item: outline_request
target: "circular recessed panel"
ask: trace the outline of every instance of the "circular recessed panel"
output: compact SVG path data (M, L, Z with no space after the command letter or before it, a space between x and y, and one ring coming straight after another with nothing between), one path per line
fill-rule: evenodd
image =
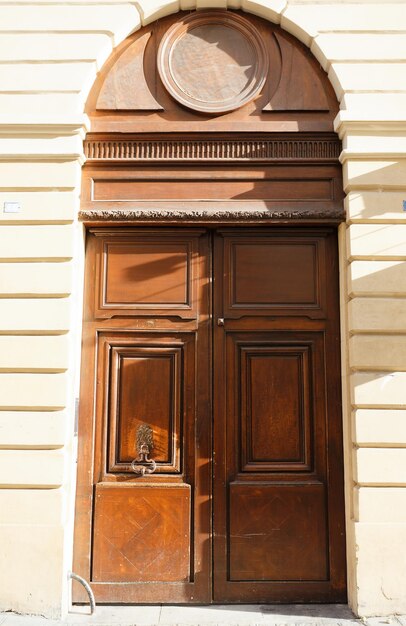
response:
M255 97L264 85L268 69L267 54L258 31L248 20L229 12L211 12L203 14L194 14L177 23L170 29L161 43L158 54L158 68L163 83L171 95L180 103L194 110L209 113L220 113L237 109Z

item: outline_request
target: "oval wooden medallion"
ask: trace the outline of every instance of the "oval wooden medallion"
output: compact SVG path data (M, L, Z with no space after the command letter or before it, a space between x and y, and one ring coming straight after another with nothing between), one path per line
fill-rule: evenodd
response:
M188 16L170 28L160 45L158 53L158 67L161 80L170 94L180 103L196 111L207 113L222 113L239 108L254 98L262 88L266 80L268 69L268 59L266 50L258 31L250 22L239 15L225 11L211 11L203 14L197 13Z

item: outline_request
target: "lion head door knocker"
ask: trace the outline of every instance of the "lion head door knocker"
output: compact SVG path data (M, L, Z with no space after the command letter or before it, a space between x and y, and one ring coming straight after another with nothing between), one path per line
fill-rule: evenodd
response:
M137 428L136 439L136 445L138 453L138 457L131 462L131 468L134 473L143 477L146 474L152 474L156 469L156 462L148 457L154 448L153 439L153 430L148 424L142 424Z

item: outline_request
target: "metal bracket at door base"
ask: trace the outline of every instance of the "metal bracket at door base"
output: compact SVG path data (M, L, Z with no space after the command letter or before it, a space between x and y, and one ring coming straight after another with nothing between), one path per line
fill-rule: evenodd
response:
M73 572L69 572L68 574L68 578L71 579L78 581L85 589L88 595L89 599L90 608L90 612L91 616L95 612L96 606L95 598L92 590L89 584L85 579L78 575Z

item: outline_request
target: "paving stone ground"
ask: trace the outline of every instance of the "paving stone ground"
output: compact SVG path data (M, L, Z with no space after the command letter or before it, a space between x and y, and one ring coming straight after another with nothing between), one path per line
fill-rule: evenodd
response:
M212 606L97 606L94 614L90 616L88 607L74 607L64 620L53 620L32 616L23 616L12 613L0 613L0 626L388 626L406 626L406 616L377 617L360 619L353 616L348 606L343 605L219 605Z

